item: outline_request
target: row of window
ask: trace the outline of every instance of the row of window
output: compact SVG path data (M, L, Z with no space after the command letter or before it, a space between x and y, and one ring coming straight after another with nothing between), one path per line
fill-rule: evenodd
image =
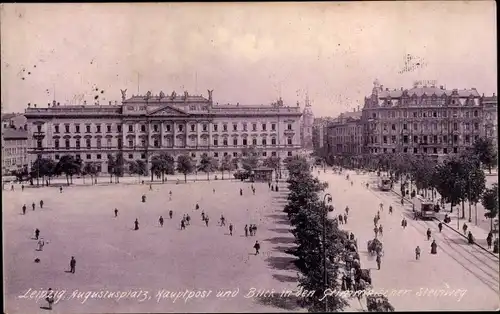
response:
M96 154L95 156L97 160L103 160L103 155L101 154ZM218 152L213 152L213 156L214 158L218 158L222 155ZM88 160L92 160L92 154L85 154L85 159ZM238 157L240 153L236 152L232 152L232 157ZM263 157L267 157L269 155L265 151L261 153L262 158ZM128 159L135 159L134 154L128 154ZM197 154L193 152L189 155L193 158L196 158ZM293 155L292 151L288 151L286 156L293 156ZM146 159L146 155L147 154L143 153L141 155L141 159ZM76 153L75 158L77 159L81 159L81 155ZM277 156L277 152L273 151L272 153L271 151L271 156ZM54 159L59 160L60 159L60 155L56 154ZM231 154L227 152L224 152L222 156L226 156ZM243 156L246 156L246 153L243 153ZM204 153L200 153L200 157L202 154Z
M418 149L420 148L413 148L413 150L412 150L414 154L422 153L426 153L439 154L442 152L444 154L448 154L448 148L442 148L442 150L438 148L429 148L425 147L420 150ZM380 152L387 153L390 151L386 148L380 149L380 150L377 148L374 148L370 149L371 154L372 153L378 153ZM403 148L403 153L408 153L409 149L406 147ZM457 147L453 147L453 153L458 153L458 149ZM394 147L391 151L393 153L397 152L395 148Z
M155 132L160 132L160 124L153 124L151 129ZM64 133L71 133L70 124L64 124ZM81 129L80 124L74 124L74 133L80 133ZM112 124L106 124L106 133L112 133L113 131ZM129 133L135 132L135 127L133 124L129 124L127 129ZM140 124L140 132L147 132L147 124ZM56 124L54 126L54 133L61 133L60 125ZM102 133L101 125L96 123L95 133ZM195 133L197 124L190 124L190 131ZM228 124L224 123L222 126L222 131L227 133L228 129ZM177 127L179 132L184 132L184 125L180 123ZM208 124L202 124L202 132L208 132ZM85 125L85 133L91 133L91 125ZM261 127L261 131L267 131L267 124L262 122ZM122 125L117 123L116 128L116 132L122 132ZM165 127L167 132L172 132L172 126L168 123ZM242 125L242 131L248 131L247 123L244 122ZM252 131L258 131L257 127L257 123L252 123ZM218 124L213 124L213 131L216 132L219 130ZM233 131L238 131L238 123L233 123ZM276 131L276 123L271 123L271 131ZM42 126L37 124L37 131L42 133ZM287 126L287 130L293 130L292 125L290 122Z
M3 149L2 153L6 155L11 155L22 154L27 152L27 148L25 147L11 147L7 148L3 148Z
M426 124L428 123L420 123L420 129L423 130L429 130L429 129L431 125L433 130L437 130L438 128L438 123ZM461 125L463 125L463 129L467 131L471 129L471 124L467 122L466 122ZM453 130L458 132L459 128L459 123L455 122L453 124ZM478 124L477 122L472 124L474 130L479 130L479 122ZM413 130L418 130L419 123L413 123ZM446 129L447 123L443 121L442 123L441 121L441 127L442 129ZM395 131L397 129L396 124L391 124L391 130ZM384 123L383 126L383 131L387 131L388 129L388 125ZM404 122L403 126L403 130L407 130L408 128L408 124Z
M382 111L378 113L374 112L372 114L372 118L377 118L377 116L381 118L396 118L401 116L406 118L410 115L415 118L445 118L449 115L451 117L459 117L459 111L457 110L449 111L445 110L433 111L432 110L426 111L421 110L415 111L411 111L403 110L401 111ZM468 111L460 111L460 116L467 118L475 117L479 117L481 113L477 110L472 111L474 112Z
M423 136L419 136L415 135L412 139L413 139L412 143L424 143L437 144L448 143L448 136L444 135L445 136L436 136L438 135L430 136L425 135ZM378 144L378 137L374 136L370 136L370 144ZM472 137L469 135L464 135L464 143L469 144L471 143ZM409 144L411 137L404 135L403 138L403 144ZM459 136L454 134L451 138L453 143L459 143ZM382 139L383 144L389 144L389 136L383 136ZM394 134L390 139L392 144L397 144L397 138ZM479 138L478 134L474 136L474 141L477 141Z
M3 166L8 167L12 166L21 165L25 164L27 162L27 158L25 157L19 157L17 158L5 158L3 161Z

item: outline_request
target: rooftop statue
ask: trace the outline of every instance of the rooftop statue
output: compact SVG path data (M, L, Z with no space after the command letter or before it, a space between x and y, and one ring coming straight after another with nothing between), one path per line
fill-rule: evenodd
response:
M146 99L150 99L152 95L151 91L148 91L146 94L146 98L145 96Z
M176 93L174 90L171 95L171 99L175 99L176 97Z
M126 97L126 93L127 89L123 90L119 89L121 90L122 97L122 101L125 101Z
M212 96L213 90L207 90L208 92L209 97L209 101L212 101Z
M187 99L189 95L187 91L184 91L184 98Z
M160 99L165 98L165 95L161 90L159 96Z

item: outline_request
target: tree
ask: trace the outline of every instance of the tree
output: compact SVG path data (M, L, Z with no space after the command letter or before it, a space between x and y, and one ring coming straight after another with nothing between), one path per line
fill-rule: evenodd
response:
M140 182L140 177L143 176L147 175L147 166L145 162L143 160L139 159L134 161L129 161L129 170L130 174L137 174L139 182Z
M230 172L233 168L232 158L229 154L224 156L220 164L220 166L219 168L222 173L222 179L224 179L224 171Z
M276 171L278 170L281 161L279 157L275 156L270 156L263 161L263 165L267 167L271 168Z
M192 172L194 167L192 161L191 157L187 155L179 155L177 159L177 171L183 173L185 178L185 182L187 182L187 174L191 173Z
M493 230L493 220L498 214L499 209L498 200L498 184L496 183L494 184L493 184L492 188L487 188L484 192L482 196L481 202L483 206L487 211L484 216L490 219L490 230Z
M462 164L459 159L454 156L444 161L444 163L437 166L432 179L433 183L441 196L445 200L450 203L450 212L452 212L454 206L459 204L463 197L464 189L464 183L460 174Z
M154 156L153 156L152 160L151 173L151 179L153 182L153 175L160 176L161 176L162 180L162 182L165 182L165 175L169 175L174 174L174 167L175 161L173 157L168 154L164 153L162 153L162 154Z
M123 156L123 155L120 151L118 154L117 152L114 159L113 170L113 174L115 178L115 183L119 183L119 177L122 177L124 173L124 166L125 162Z
M114 168L116 164L116 160L114 156L112 154L108 154L107 157L108 161L108 165L107 170L110 176L110 183L114 182L112 180L114 172Z
M478 157L481 163L488 168L490 175L491 173L491 168L497 165L498 157L497 151L494 144L491 138L482 137L474 142L473 150L474 154Z
M96 177L99 171L95 163L93 162L86 162L83 168L83 172L90 175L91 177L92 185L95 182L94 177Z
M258 167L259 163L259 159L255 150L251 148L248 149L243 151L242 156L241 162L242 164L242 168L246 170L247 171L251 171Z
M209 172L215 171L213 158L208 156L206 153L203 153L200 160L200 164L198 166L197 170L200 171L205 172L207 175L207 180L210 180L209 174L211 173Z
M82 165L81 159L77 159L73 156L69 155L65 155L60 158L60 159L55 168L55 172L56 174L60 174L64 173L66 176L68 186L69 185L73 183L72 181L73 175L80 173Z
M379 295L370 295L366 297L367 301L367 308L368 312L393 312L395 311L394 307L390 304L388 298L381 294Z

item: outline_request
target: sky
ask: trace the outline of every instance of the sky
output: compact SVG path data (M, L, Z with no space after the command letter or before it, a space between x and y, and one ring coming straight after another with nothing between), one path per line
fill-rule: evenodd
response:
M241 3L53 4L2 4L0 17L1 37L1 100L4 112L22 112L29 103L44 107L54 99L62 104L94 103L96 98L102 104L121 100L121 89L127 89L127 97L151 91L155 95L162 91L166 94L187 92L208 97L207 89L213 90L214 102L221 104L238 102L242 105L269 104L281 96L285 104L295 106L298 101L302 108L308 92L315 116L334 116L363 105L364 97L370 95L375 78L386 88L411 88L414 80L434 80L450 89L476 88L480 94L490 95L497 92L496 10L494 1L376 2L267 3ZM404 65L408 55L412 55L411 66Z

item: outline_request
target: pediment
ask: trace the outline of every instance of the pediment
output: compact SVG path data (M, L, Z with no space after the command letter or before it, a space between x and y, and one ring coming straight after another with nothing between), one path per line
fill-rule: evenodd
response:
M159 108L152 111L148 113L148 116L180 116L184 117L189 115L189 114L182 110L174 107L172 106L166 106Z

